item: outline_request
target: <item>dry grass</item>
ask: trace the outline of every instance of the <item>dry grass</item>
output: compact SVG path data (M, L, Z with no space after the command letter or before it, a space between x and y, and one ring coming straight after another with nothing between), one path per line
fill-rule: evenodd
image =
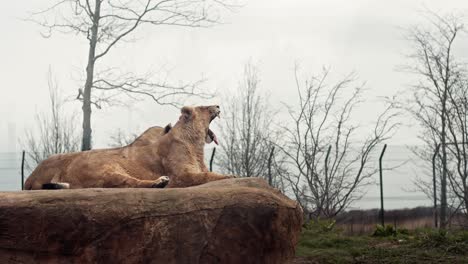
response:
M430 229L419 229L411 231L396 231L387 236L382 236L376 237L369 234L361 235L346 235L336 226L332 229L328 228L330 225L322 220L317 223L311 223L307 224L303 231L296 253L297 257L293 263L297 264L316 263L467 263L468 255L468 232L464 231L458 231L442 232L438 230Z
M420 228L430 228L434 227L433 209L429 207L417 207L419 208L394 210L389 210L385 212L385 224L389 224L399 228L414 230ZM371 210L355 210L343 213L336 218L336 225L344 231L344 233L352 235L358 235L371 234L377 224L380 224L379 214L379 210L375 209ZM451 223L451 227L458 228L461 226L466 226L466 216L461 214L453 216Z

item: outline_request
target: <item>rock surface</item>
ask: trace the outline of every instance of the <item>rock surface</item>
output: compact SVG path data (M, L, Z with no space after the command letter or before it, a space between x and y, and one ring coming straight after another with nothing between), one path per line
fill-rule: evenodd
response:
M0 193L0 263L202 263L288 263L294 256L294 252L302 224L302 211L299 205L272 188L263 180L256 178L245 178L218 181L183 189L96 189L8 192Z

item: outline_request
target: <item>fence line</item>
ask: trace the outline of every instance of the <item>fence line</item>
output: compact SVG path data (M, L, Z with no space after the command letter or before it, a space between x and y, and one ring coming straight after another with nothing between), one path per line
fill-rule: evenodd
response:
M416 194L416 196L409 196L408 193L404 193L403 187L407 187L409 182L406 178L406 185L400 186L397 177L404 175L409 175L413 176L413 167L422 168L424 167L412 164L407 164L403 167L400 167L393 171L385 171L383 176L385 184L384 189L387 196L384 200L386 208L396 208L400 205L411 207L421 205L428 205L428 199L424 199L425 195L421 193ZM22 152L17 152L11 153L0 152L0 191L15 191L23 189L22 184L29 175L31 171L26 164L33 164L27 152L25 152L25 161L22 163ZM389 146L382 165L386 168L391 167L398 161L402 161L410 159L414 160L411 151L404 148L395 148ZM360 208L364 209L377 208L379 205L378 185L376 189L372 184L366 188L368 193L360 200L351 205L354 208ZM207 159L206 161L210 166L210 170L217 170L214 159L209 159L214 152L213 148L206 148ZM393 149L398 154L396 159L392 154ZM375 159L377 161L378 155Z

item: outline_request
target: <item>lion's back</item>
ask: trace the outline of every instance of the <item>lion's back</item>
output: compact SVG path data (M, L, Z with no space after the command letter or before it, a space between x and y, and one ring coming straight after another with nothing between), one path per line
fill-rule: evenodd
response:
M159 139L159 138L165 134L165 128L157 126L155 126L148 129L141 135L137 138L136 138L134 142L129 145L133 147L152 145L150 144L156 143Z

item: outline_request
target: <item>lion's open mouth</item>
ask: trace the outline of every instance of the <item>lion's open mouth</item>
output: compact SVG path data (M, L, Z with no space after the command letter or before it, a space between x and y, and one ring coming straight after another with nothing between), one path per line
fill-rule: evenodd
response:
M207 134L207 135L205 140L207 144L212 143L210 142L215 142L215 144L219 145L218 140L214 132L209 128ZM213 114L210 123L215 119L215 118L220 116L220 111L217 111L217 112Z
M214 132L210 129L208 129L208 131L206 139L206 143L208 144L214 141L215 143L215 144L219 145L217 138Z

